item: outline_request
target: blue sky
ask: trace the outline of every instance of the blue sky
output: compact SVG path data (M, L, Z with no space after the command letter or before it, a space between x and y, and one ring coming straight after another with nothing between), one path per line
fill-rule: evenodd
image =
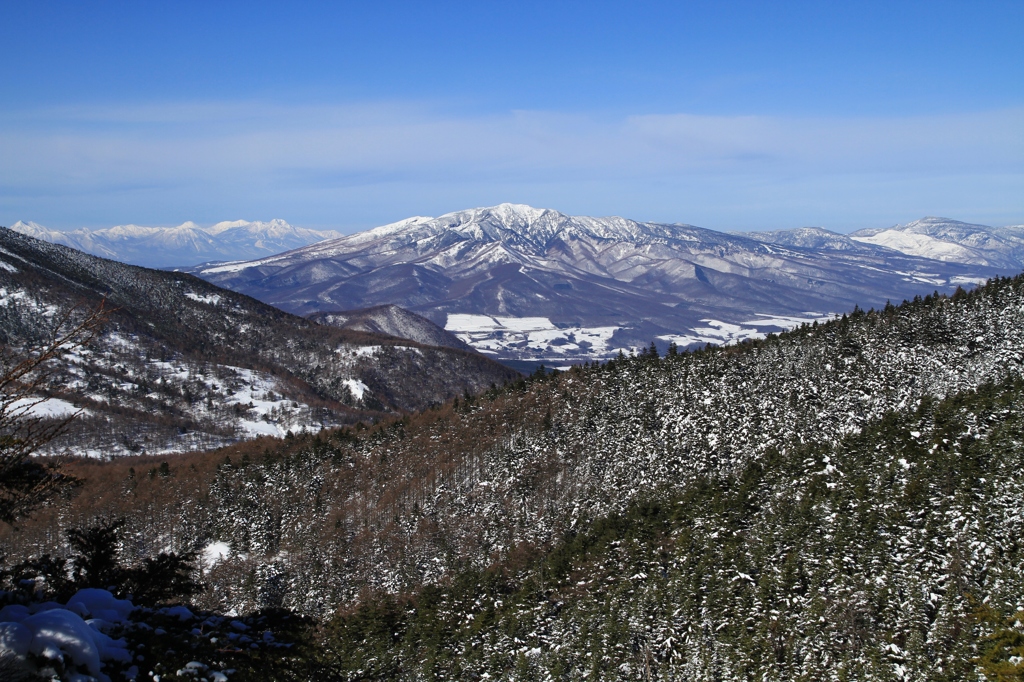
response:
M0 225L23 219L58 228L282 218L295 224L352 231L400 219L510 201L584 214L691 223L718 229L761 229L819 225L842 231L939 215L993 225L1024 222L1024 3L575 2L355 3L17 3L3 0L5 51L0 74Z

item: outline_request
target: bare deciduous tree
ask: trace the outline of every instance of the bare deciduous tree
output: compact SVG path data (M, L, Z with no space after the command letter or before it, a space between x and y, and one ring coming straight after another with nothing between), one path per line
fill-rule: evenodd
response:
M41 408L48 399L42 394L54 365L69 352L91 342L109 316L103 302L95 308L88 311L77 305L56 318L47 336L26 349L0 347L0 521L10 524L29 513L60 490L74 483L75 479L60 472L58 458L41 461L33 456L58 435L77 414L55 419L47 416Z

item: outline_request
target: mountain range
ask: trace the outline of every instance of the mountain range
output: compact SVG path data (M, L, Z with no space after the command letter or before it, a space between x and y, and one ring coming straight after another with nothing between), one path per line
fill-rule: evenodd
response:
M293 226L282 220L277 219L267 222L242 220L221 222L206 228L188 221L176 227L149 227L134 225L123 225L101 229L80 229L72 231L52 230L32 222L17 222L9 229L46 241L71 247L90 254L141 266L152 267L188 266L210 261L258 258L305 246L318 241L340 237L341 233L333 231L317 231Z
M1024 592L1024 276L997 276L1019 266L1017 228L991 229L932 218L887 230L840 235L817 228L729 236L689 226L571 217L521 206L501 206L399 224L258 260L200 266L206 276L240 277L264 296L277 292L301 317L187 273L127 265L0 228L0 368L8 368L52 337L55 325L105 305L108 320L96 336L55 358L23 389L7 381L0 396L0 437L6 453L67 454L39 481L63 487L15 525L0 524L0 680L166 679L307 682L311 680L833 680L940 681L1020 679L1024 673L1021 597ZM680 350L679 344L524 377L463 345L460 336L499 355L546 338L547 347L585 351L686 320L689 313L737 344ZM801 308L895 294L910 299L822 320ZM379 296L406 297L449 329L393 303L351 308ZM33 428L77 415L57 441L32 441ZM747 332L773 327L795 329L759 337Z
M530 359L562 364L585 359L608 357L656 341L663 351L671 342L684 347L756 337L859 306L876 307L936 291L952 293L958 286L973 286L994 275L1015 273L1024 268L1024 232L1019 228L990 228L934 218L892 228L844 235L817 228L732 235L689 225L578 216L513 204L504 205L461 211L434 218L418 217L255 260L197 266L190 271L207 280L300 315L394 304L428 318L478 349L500 359Z

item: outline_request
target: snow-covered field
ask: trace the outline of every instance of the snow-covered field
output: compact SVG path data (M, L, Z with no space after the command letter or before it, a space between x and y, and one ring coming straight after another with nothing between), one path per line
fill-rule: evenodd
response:
M450 314L444 328L480 352L505 358L515 357L548 360L555 359L602 357L617 354L619 348L612 348L611 340L614 333L621 328L616 326L594 327L558 327L545 317L529 317L523 318L501 317L473 314Z
M638 351L637 347L621 347L613 341L613 335L622 328L616 326L594 327L558 327L546 317L530 317L518 318L469 314L449 314L445 329L483 353L505 359L526 359L557 362L562 361L598 359L613 357L621 351L627 353ZM835 315L809 312L802 316L760 315L754 319L733 323L710 319L700 320L708 326L695 327L682 334L656 336L658 340L675 343L681 347L710 343L724 345L764 337L769 333L792 329L802 324L830 319Z

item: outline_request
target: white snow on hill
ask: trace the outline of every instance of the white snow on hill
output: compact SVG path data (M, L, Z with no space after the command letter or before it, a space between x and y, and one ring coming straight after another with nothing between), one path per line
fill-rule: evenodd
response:
M805 318L805 311L851 310L855 304L866 309L938 291L952 294L958 286L1024 270L1024 240L1004 230L930 218L903 229L863 231L850 237L819 228L732 235L689 225L640 222L619 217L574 216L517 203L452 212L436 218L417 217L249 262L216 263L189 269L195 275L305 317L340 310L396 305L432 320L480 351L502 359L603 358L621 348L645 347L655 338L735 340L762 332L746 322L762 315Z
M908 254L944 261L963 262L969 262L974 257L970 250L958 244L941 240L926 234L917 234L895 229L888 229L869 236L853 237L855 241L883 246Z
M87 415L92 413L88 410L79 408L67 401L56 398L22 398L12 402L7 406L8 414L16 418L28 418L57 419L69 417L78 414Z
M927 217L906 224L884 229L865 229L853 233L848 237L855 241L889 248L905 254L947 262L1015 269L1024 269L1024 233L1017 227L996 228L937 217Z

